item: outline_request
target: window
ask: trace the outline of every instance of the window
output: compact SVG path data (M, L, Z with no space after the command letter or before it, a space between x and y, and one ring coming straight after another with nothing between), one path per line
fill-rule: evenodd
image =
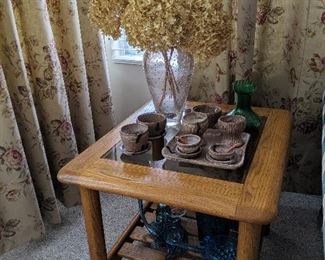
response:
M118 40L112 40L111 44L112 52L112 61L116 63L117 63L137 64L141 65L142 63L143 57L143 53L144 52L137 48L132 47L128 44L126 36L124 32L123 33L122 31L121 36Z

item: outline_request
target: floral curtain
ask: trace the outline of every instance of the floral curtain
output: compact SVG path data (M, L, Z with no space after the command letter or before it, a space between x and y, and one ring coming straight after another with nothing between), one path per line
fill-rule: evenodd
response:
M96 29L92 28L87 17L88 9L88 0L71 0L67 1L47 0L1 0L0 5L0 254L30 239L40 237L44 232L43 218L52 223L60 223L60 217L56 196L67 206L79 204L79 194L77 188L61 184L57 181L56 176L60 168L111 128L113 123L111 98L102 38Z
M291 191L315 194L321 194L321 154L320 149L321 103L321 97L325 87L325 0L307 0L303 1L289 0L241 0L237 1L225 1L225 6L234 16L234 34L228 50L208 64L197 65L190 97L195 100L222 102L232 102L232 95L231 83L234 79L251 78L257 83L258 89L253 101L255 105L260 106L283 108L291 111L294 119L290 157L285 182L285 189Z

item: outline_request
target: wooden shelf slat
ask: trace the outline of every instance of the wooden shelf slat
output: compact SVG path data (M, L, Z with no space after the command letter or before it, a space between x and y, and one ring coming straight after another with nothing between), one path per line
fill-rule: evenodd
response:
M125 242L119 251L118 254L123 257L129 258L135 260L154 260L152 259L159 260L164 260L165 258L165 254L164 252L155 250L150 248L143 245L129 243Z
M150 259L165 259L165 253L164 249L156 250L150 247L154 239L150 235L140 219L139 214L136 214L117 242L112 249L108 254L108 259L121 259L127 260L148 259L145 257L156 257L154 258L147 258ZM197 236L198 232L197 229L196 220L185 216L182 219L182 225L189 235L188 238L190 244L195 245L199 245L199 240ZM145 214L148 221L150 223L155 220L155 213L151 211L155 210L156 206L151 203L147 203L145 207ZM198 259L202 259L200 255L196 253L192 252L187 252L181 257L177 257L176 260Z
M119 255L123 257L123 258L135 260L165 260L166 252L157 250L147 247L143 244L140 242L136 241L132 243L125 243L119 251ZM183 256L179 256L181 257L176 257L175 260L190 260L201 259L201 258L194 256L185 257Z
M131 239L142 243L142 244L147 246L152 244L154 241L153 237L151 236L150 235L145 227L143 227L137 226L130 235L130 237ZM199 245L199 240L197 236L188 236L188 243L192 245ZM183 255L190 257L190 259L196 258L194 259L201 259L201 255L197 253L193 252L187 252Z
M197 225L196 224L196 220L189 218L184 217L183 219L182 217L182 225L184 229L188 232L188 234L196 236L198 235ZM155 214L150 212L147 212L145 215L149 223L155 220Z
M150 244L155 241L154 240L153 237L149 234L145 227L143 227L137 226L133 231L130 236L130 238L134 240L143 242L144 243Z
M108 251L107 255L107 259L115 259L117 252L123 244L124 242L129 236L132 231L140 222L140 217L139 213L136 213L133 217L129 224L125 229L121 235L116 241L113 246L111 250ZM144 206L144 210L146 210L151 206L151 202L146 202Z
M144 227L137 226L130 235L130 238L133 240L139 241L145 244L150 244L154 242L154 241L153 237L149 234L146 228ZM199 245L199 240L197 236L192 236L190 235L188 236L189 244L194 245Z

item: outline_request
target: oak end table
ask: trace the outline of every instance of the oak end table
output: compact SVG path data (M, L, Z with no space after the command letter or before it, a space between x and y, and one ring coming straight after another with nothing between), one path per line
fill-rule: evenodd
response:
M123 125L135 122L137 116L143 113L154 111L153 103L149 102L83 152L61 169L58 176L60 182L79 186L87 234L90 256L92 260L107 259L146 259L144 249L133 253L139 256L128 257L117 254L134 228L140 220L138 215L134 217L127 229L115 244L112 250L107 253L105 243L99 192L106 192L144 200L155 203L163 203L173 207L183 208L193 212L198 212L237 221L239 221L237 249L237 260L258 259L262 225L268 224L277 216L279 198L288 155L292 120L289 112L285 110L265 108L253 108L265 120L263 129L260 134L252 157L244 173L236 173L239 179L228 179L224 177L207 176L203 174L194 174L185 167L171 166L166 168L152 167L142 163L137 163L120 160L120 155L117 146L120 142L119 130ZM164 259L159 251L148 259ZM222 111L230 111L233 106L221 105ZM196 102L187 102L187 108L203 103Z

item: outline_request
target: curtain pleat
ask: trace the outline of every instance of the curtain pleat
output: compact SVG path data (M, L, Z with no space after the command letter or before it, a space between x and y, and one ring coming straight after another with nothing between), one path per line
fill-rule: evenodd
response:
M49 13L49 17L58 55L59 58L69 104L71 119L79 150L83 150L95 141L95 136L91 108L85 61L79 23L79 18L77 4L75 1L47 1L47 6Z
M28 70L28 75L34 98L36 109L51 173L55 176L53 179L57 194L68 207L79 203L79 195L76 187L64 185L60 184L56 179L56 175L62 166L76 156L78 152L74 130L72 125L66 89L62 70L52 28L50 22L47 3L44 1L29 1L19 1L14 5L15 15L19 17L21 23L18 28L24 45L25 60L25 64Z
M0 4L0 77L1 81L0 96L0 254L28 240L40 237L44 234L43 218L52 223L61 223L57 199L58 197L65 206L73 206L80 202L79 192L77 187L62 184L58 182L56 177L59 170L79 153L112 128L114 122L107 67L102 36L96 29L91 26L87 17L88 1L24 0L2 0Z
M104 58L105 54L104 41L102 36L89 22L88 14L89 4L89 0L78 0L78 6L80 22L80 26L83 28L82 32L82 42L84 47L85 59L89 88L92 111L93 111L93 117L95 128L95 132L96 138L99 138L105 134L112 126L114 122L114 115L112 103L112 97L110 89L105 86L110 85L108 74L109 70L107 60Z
M41 217L39 207L34 189L32 180L21 139L18 127L3 71L0 65L0 112L1 116L0 149L0 170L1 174L0 183L0 203L1 207L0 216L0 252L4 252L25 242L31 239L36 239L40 237L44 234L44 226Z
M17 29L12 5L9 0L1 5L2 15L0 21L0 60L5 72L7 76L6 80L11 99L13 105L24 147L28 151L26 154L29 167L33 178L35 190L37 191L38 199L40 206L45 217L52 223L60 223L60 217L55 198L55 195L43 141L38 120L31 88L27 74L26 66ZM3 132L6 124L2 124L1 133ZM1 172L1 176L5 173Z

